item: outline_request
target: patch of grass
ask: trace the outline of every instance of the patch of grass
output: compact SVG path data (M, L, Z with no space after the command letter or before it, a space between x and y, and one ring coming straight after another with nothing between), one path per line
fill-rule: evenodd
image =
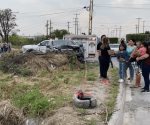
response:
M53 110L55 110L59 108L69 104L70 103L72 99L71 95L65 95L67 96L61 95L57 95L55 96L51 96L49 100L49 107L50 111Z
M26 112L25 113L30 115L31 116L41 116L49 109L49 105L50 105L48 101L48 98L44 97L44 95L40 93L41 92L37 89L32 89L34 90L31 90L22 94L21 93L19 94L14 93L13 96L12 101L14 105L20 108L26 109Z
M86 115L87 111L86 109L81 108L77 108L77 112L81 113L79 114L83 116Z
M43 77L47 76L47 74L51 73L46 70L42 70L39 75L38 77Z
M92 120L86 120L86 125L97 125L97 121L94 119L90 119Z
M90 81L95 81L97 78L97 74L95 72L91 72L91 71L87 73L87 80Z
M111 82L112 80L111 85L109 89L109 93L108 98L106 104L106 105L108 109L108 121L112 115L113 112L115 107L117 95L118 95L119 86L118 81L119 77L118 79L118 69L114 68L116 69L111 69L110 71L112 79L111 78Z

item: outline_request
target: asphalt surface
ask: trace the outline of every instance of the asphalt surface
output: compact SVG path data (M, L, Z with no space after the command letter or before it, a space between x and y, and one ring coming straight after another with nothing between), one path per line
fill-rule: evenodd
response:
M124 116L124 120L123 125L150 125L150 93L141 93L141 89L140 88L138 89L134 88L132 89L128 86L127 85L126 94L125 107ZM144 81L141 82L144 83Z
M123 125L150 125L150 92L145 93L141 93L141 88L132 88L132 89L130 88L131 84L129 83L130 84L126 86L126 94L125 103L124 112ZM112 58L113 63L115 67L119 67L118 62L116 58ZM142 78L142 82L141 80L142 86L143 88L144 84L143 77ZM133 82L132 84L134 84Z

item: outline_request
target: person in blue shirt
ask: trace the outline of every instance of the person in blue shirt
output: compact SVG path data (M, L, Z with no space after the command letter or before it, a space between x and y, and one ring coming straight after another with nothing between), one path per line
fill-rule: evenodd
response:
M129 40L126 51L128 56L128 61L126 68L126 72L129 67L130 76L131 77L127 79L130 80L131 84L133 82L134 76L134 69L132 64L133 63L129 61L129 60L131 57L132 52L136 49L135 42L134 40Z
M120 44L119 47L119 52L117 54L117 58L119 62L119 74L120 78L119 81L120 83L125 82L126 76L126 63L128 59L128 55L126 49L126 44Z

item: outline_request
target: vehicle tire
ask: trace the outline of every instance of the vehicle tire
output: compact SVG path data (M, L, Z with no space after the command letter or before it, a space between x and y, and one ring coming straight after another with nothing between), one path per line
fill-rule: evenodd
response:
M77 95L75 94L73 98L73 104L78 108L82 108L86 109L93 108L97 106L97 102L96 98L95 98L91 96L84 96L84 98L90 98L90 100L82 100L78 99Z

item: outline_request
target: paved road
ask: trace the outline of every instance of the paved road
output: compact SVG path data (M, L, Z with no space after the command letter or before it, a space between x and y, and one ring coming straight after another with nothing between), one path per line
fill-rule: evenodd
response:
M129 84L127 87L126 85L126 96L125 101L124 114L124 118L123 125L150 125L150 93L141 93L141 89L140 88L138 89L135 88L131 89ZM118 63L116 59L117 58L112 58L112 59L114 66L118 67ZM144 82L142 79L142 84L144 84Z
M131 89L128 85L127 87L126 94L125 107L124 120L123 125L150 125L150 93L141 93L141 90L139 89ZM142 82L143 84L143 81Z

